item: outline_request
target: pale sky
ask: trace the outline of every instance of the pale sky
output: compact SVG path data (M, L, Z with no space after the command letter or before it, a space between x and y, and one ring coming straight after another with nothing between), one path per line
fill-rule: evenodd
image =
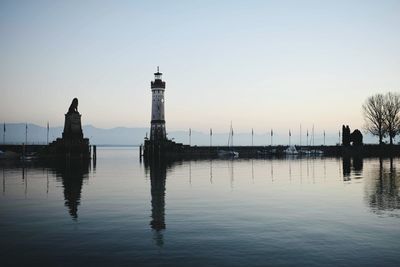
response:
M166 83L166 131L191 128L206 133L211 126L215 131L227 132L231 120L236 131L248 131L252 128L259 132L272 128L277 130L298 129L300 122L305 130L315 124L316 128L337 131L343 123L350 124L352 129L363 127L361 105L368 96L379 92L400 91L400 1L181 1L0 1L0 122L30 122L45 126L48 120L53 127L63 125L64 115L73 97L78 97L83 123L105 128L121 126L132 127L148 127L150 123L151 99L150 82L158 65Z

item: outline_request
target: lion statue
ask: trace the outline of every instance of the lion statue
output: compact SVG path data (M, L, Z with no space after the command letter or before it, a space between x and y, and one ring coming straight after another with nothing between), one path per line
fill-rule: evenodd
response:
M72 101L72 102L70 106L67 114L76 113L78 113L78 99L76 98L75 97Z

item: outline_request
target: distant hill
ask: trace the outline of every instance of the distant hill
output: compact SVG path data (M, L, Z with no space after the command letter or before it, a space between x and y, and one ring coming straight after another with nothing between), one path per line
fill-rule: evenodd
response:
M102 145L138 145L142 144L147 132L149 135L149 128L135 128L119 127L108 129L97 128L86 124L83 128L84 136L90 139L91 144ZM25 142L25 123L10 123L6 125L6 143L19 144ZM46 144L47 128L33 124L28 124L28 144ZM210 141L210 137L208 132L192 131L191 142L192 145L209 145ZM173 131L168 133L168 138L178 142L189 144L189 137L187 131ZM234 135L234 145L251 145L251 132L247 133L238 133ZM270 145L270 135L266 133L262 134L254 133L254 145ZM227 145L228 141L228 133L214 133L212 139L213 145ZM50 142L58 137L62 136L63 127L50 127L49 132L49 138ZM287 134L275 133L273 139L274 144L283 144L287 145L289 141ZM326 145L335 145L338 141L338 134L332 135L327 133L326 138ZM322 134L315 134L315 145L319 145L323 143L323 138ZM376 143L377 139L373 137L364 135L364 143ZM290 142L293 144L299 144L299 136L293 135ZM3 127L1 124L0 133L0 143L3 143ZM306 136L303 136L302 141L303 146L306 142Z
M120 127L108 129L102 129L89 125L83 126L84 137L90 138L90 142L93 144L125 145L137 145L142 143L145 136L149 129L145 128L132 128ZM25 142L25 129L26 125L22 123L13 123L9 124L6 124L6 143L20 143ZM27 137L28 144L41 144L46 143L47 135L47 128L28 123L28 139ZM62 136L63 127L49 127L49 141L55 140L57 138ZM0 143L3 139L3 127L1 124L1 135Z

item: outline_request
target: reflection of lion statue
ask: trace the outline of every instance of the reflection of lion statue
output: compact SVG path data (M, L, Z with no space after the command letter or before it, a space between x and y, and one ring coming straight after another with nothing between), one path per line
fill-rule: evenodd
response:
M72 101L72 102L70 106L67 114L76 113L78 113L78 99L76 98L75 97Z

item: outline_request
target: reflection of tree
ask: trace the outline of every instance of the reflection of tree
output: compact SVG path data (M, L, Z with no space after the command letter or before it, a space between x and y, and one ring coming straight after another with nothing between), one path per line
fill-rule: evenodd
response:
M346 181L350 180L351 168L351 161L350 157L343 157L342 160L343 179L345 181Z
M384 163L384 159L379 159L379 168L376 169L373 178L376 179L369 181L372 182L366 186L368 186L366 192L367 196L367 200L369 204L373 211L377 213L381 213L384 211L391 211L395 210L400 209L400 200L398 184L399 184L399 178L396 173L396 170L393 163L393 159L389 159L389 169Z
M362 174L363 166L363 158L361 157L353 157L353 169L356 175L360 175Z
M57 177L61 177L61 181L64 189L65 206L68 207L71 216L75 221L78 217L78 207L80 204L82 184L83 184L83 179L87 179L89 170L90 161L74 160L66 161L51 162L51 169L56 172Z

